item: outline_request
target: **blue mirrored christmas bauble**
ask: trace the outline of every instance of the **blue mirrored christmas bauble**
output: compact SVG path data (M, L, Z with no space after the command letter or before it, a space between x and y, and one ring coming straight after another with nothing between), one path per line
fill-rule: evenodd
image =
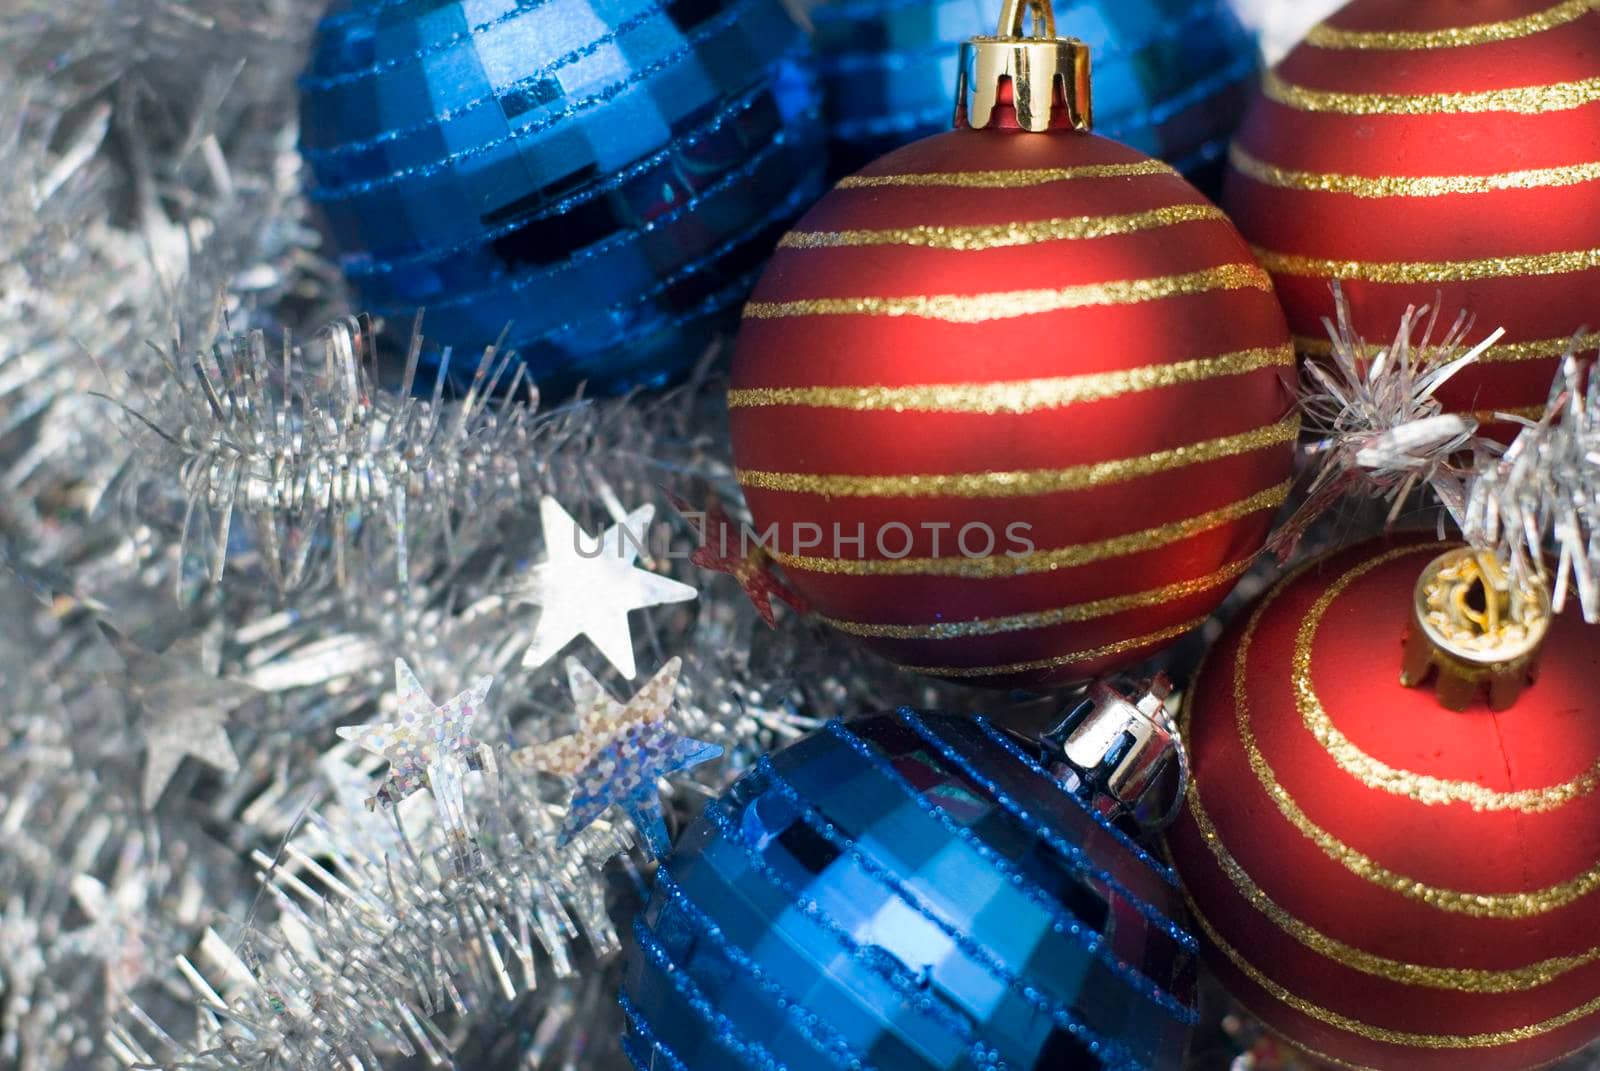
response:
M452 362L466 375L503 331L544 391L562 393L582 380L606 392L662 383L694 362L726 315L736 311L764 258L789 221L820 192L822 128L807 39L779 0L342 0L324 18L301 86L301 148L315 181L310 193L345 272L369 312L405 318L422 307L428 338L463 351Z
M1256 43L1224 0L1060 0L1054 6L1058 34L1084 39L1093 49L1095 131L1167 160L1193 178L1203 178L1217 166L1254 88L1259 62ZM835 171L844 174L899 146L950 128L959 44L970 37L995 34L1002 0L826 0L811 12L829 122Z
M905 710L830 725L758 764L682 834L633 930L621 1001L628 1023L623 1045L636 1068L684 1071L811 1069L1082 1071L1166 1071L1180 1066L1195 1014L1196 951L1174 875L1063 789L1015 740L982 719Z

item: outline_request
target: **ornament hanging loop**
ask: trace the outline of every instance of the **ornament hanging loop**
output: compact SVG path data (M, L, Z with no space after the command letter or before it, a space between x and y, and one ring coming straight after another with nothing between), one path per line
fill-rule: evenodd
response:
M1051 0L1004 0L996 37L976 37L961 45L954 127L980 129L1013 125L1005 121L1007 112L1013 112L1017 129L1037 133L1053 130L1089 131L1092 124L1089 46L1079 39L1057 37ZM1032 14L1032 36L1025 36L1024 21Z
M1031 12L1035 38L1052 39L1056 36L1054 12L1050 0L1005 0L999 20L1000 36L1006 38L1023 39L1025 34L1025 19Z

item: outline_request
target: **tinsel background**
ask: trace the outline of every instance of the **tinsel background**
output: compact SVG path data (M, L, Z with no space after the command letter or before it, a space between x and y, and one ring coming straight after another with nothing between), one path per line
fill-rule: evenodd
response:
M313 0L8 0L0 41L0 683L0 1068L607 1068L619 1066L614 955L647 866L628 825L599 822L564 851L556 845L565 791L509 762L467 786L485 861L461 871L423 793L391 813L362 804L381 761L336 736L392 706L392 660L405 657L434 696L451 696L485 673L496 682L473 732L499 754L573 730L574 717L558 664L522 669L535 614L513 596L518 576L541 555L538 500L551 493L591 532L653 502L658 544L693 539L662 493L737 507L714 372L666 394L542 407L526 382L508 407L477 394L408 402L396 375L419 324L360 322L309 223L295 149L294 81L321 5ZM637 635L642 666L683 657L677 716L683 731L726 747L728 758L676 783L667 816L674 825L765 751L830 717L907 703L999 713L1005 697L931 685L897 672L789 613L769 632L733 581L672 561L671 573L699 588L699 600L651 609ZM1237 1050L1220 1030L1221 999L1193 1054L1194 1068L1225 1068ZM147 807L147 764L160 754L177 772ZM1206 639L1197 635L1165 656L1180 677ZM482 369L485 388L501 367L495 353L454 356ZM1258 592L1273 567L1264 564L1230 603ZM239 769L215 744L222 723ZM1314 541L1357 523L1341 514ZM399 359L367 363L375 344ZM292 436L276 414L303 416Z

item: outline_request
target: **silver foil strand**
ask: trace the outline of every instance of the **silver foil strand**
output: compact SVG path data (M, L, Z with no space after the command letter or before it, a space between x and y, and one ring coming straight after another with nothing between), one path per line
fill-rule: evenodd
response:
M1516 582L1551 582L1553 606L1560 611L1571 597L1576 598L1588 623L1600 623L1600 378L1593 374L1593 361L1583 361L1573 352L1565 356L1544 413L1538 421L1519 421L1525 426L1501 457L1485 461L1474 476L1463 525L1465 536L1476 545L1496 552L1510 563Z

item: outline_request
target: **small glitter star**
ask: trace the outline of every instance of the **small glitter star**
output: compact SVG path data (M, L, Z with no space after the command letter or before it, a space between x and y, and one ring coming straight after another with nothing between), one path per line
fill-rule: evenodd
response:
M240 765L225 728L229 714L260 694L255 688L217 676L220 665L220 634L213 630L176 642L160 655L147 650L105 625L103 632L124 664L126 690L141 709L147 750L141 797L146 808L153 808L185 757L193 757L226 774L237 773Z
M802 615L810 608L804 598L779 581L772 571L773 561L766 547L758 541L744 555L745 536L719 502L713 501L703 513L695 512L685 500L668 492L674 507L692 524L698 516L701 542L690 556L691 563L702 569L729 574L736 579L769 628L777 628L771 598L775 595Z
M563 846L614 804L623 808L645 839L650 853L659 858L670 849L657 786L658 778L713 760L723 752L721 746L674 733L666 723L682 661L674 657L625 704L619 704L575 658L567 661L569 685L580 721L578 733L520 750L514 757L519 764L573 781L573 799L559 838Z
M624 521L607 529L598 541L588 535L552 496L541 499L540 512L547 559L533 567L513 597L541 607L532 642L525 653L522 665L531 668L541 666L579 635L586 636L618 671L631 680L637 672L627 615L633 610L693 599L698 595L694 587L634 566L655 509L646 505L628 514Z
M495 678L484 675L468 690L458 694L440 706L433 703L404 659L395 659L396 688L400 707L398 722L338 728L337 735L389 760L390 773L376 794L367 801L369 808L381 803L390 807L424 787L431 789L439 818L454 834L470 839L471 831L466 810L462 780L466 771L484 769L484 747L467 731L480 710Z
M72 895L89 921L87 926L66 935L64 950L96 959L103 964L108 985L113 992L126 993L155 972L157 966L146 947L144 934L151 917L148 876L141 870L112 889L88 874L76 874L70 883Z

